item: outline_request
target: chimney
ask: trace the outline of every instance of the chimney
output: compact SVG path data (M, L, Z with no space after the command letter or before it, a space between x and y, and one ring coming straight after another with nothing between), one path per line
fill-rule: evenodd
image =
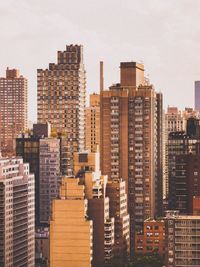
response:
M101 93L104 89L104 84L103 69L103 61L100 61L100 91Z

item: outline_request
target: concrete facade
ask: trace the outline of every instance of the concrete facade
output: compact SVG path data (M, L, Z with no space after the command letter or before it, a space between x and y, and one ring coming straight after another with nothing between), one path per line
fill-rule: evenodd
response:
M186 267L184 266L191 267L200 266L200 255L199 251L200 247L200 216L182 216L169 212L165 219L166 223L166 261L165 263L167 267Z
M12 267L19 266L35 267L35 223L34 225L35 217L34 192L34 175L29 173L29 166L27 163L23 163L23 159L19 157L14 157L10 158L0 158L0 241L0 266Z
M109 198L110 202L110 216L114 217L115 221L115 230L114 251L114 257L125 261L127 260L130 254L130 218L128 213L127 198L126 190L125 185L125 181L119 180L115 180L117 181L108 181L108 183L106 189L106 194Z

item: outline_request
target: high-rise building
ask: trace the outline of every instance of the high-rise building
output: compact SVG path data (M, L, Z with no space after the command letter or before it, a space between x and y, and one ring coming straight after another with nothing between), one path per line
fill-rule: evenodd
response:
M168 107L167 111L165 114L165 129L167 137L171 132L177 132L186 131L187 121L190 118L196 118L196 119L200 118L199 111L195 110L194 110L191 108L184 108L186 109L182 111L180 110L176 107Z
M56 64L53 63L49 64L49 68L44 70L38 69L37 73L38 89L38 123L50 122L54 131L65 135L67 141L66 168L67 168L66 172L68 175L72 175L73 165L73 152L79 151L85 148L85 114L86 92L86 81L85 70L83 62L83 47L80 45L67 45L65 51L58 51L58 59Z
M33 132L31 133L21 133L16 139L16 155L22 157L24 162L29 163L30 173L34 173L35 179L35 220L36 226L40 226L40 179L39 174L40 166L39 161L40 163L40 139L51 136L50 135L50 125L47 123L43 124L34 124L33 127Z
M194 108L185 107L185 108L182 113L183 113L183 116L185 120L190 119L188 118L193 118L200 119L200 111L193 109Z
M90 151L95 151L97 150L100 143L100 95L94 93L90 95L90 106L86 108L86 123L85 128L86 126L85 148L89 150Z
M116 256L114 244L119 240L123 240L124 244L120 247L123 253L127 255L127 247L129 243L128 235L128 241L124 240L125 235L116 236L114 230L115 226L114 222L115 222L114 216L110 216L111 207L109 198L106 191L107 187L107 176L101 174L99 167L100 164L99 159L99 152L80 152L74 154L74 172L77 177L81 177L81 181L85 186L85 196L88 200L88 213L89 219L93 220L93 256L92 267L100 267L104 266L104 263L109 260ZM122 197L123 204L127 210L127 200ZM118 235L121 234L121 229L118 227L116 231ZM121 212L118 221L125 215ZM119 226L124 227L123 221ZM125 244L126 248L124 249ZM129 228L128 231L129 234Z
M115 223L115 233L114 238L115 236L114 245L114 257L122 260L125 261L128 259L130 252L130 218L128 212L127 201L127 197L125 185L125 181L119 180L115 180L111 181L108 181L108 183L106 189L106 193L110 201L110 206L109 204L110 212L110 216L115 218Z
M173 132L169 134L168 139L168 166L169 188L169 209L178 210L183 214L192 214L192 198L199 195L199 185L200 181L199 176L199 166L198 166L200 158L200 129L199 120L194 118L189 118L187 121L186 131L178 132Z
M23 163L23 159L19 157L13 158L0 158L0 241L0 266L12 267L19 266L35 267L35 242L34 213L35 209L34 204L34 175L29 173L29 166L27 163Z
M52 216L50 224L50 267L91 267L93 250L93 225L92 221L88 219L88 201L85 197L84 189L84 185L80 183L79 178L63 178L62 183L60 189L60 199L54 199L52 209Z
M40 158L40 149L46 141L41 140L48 140L48 143L59 143L59 147L57 147L57 152L56 152L59 157L56 156L56 160L57 168L60 168L59 173L61 172L62 175L66 175L66 150L67 142L64 136L60 135L51 136L51 127L49 123L43 123L45 124L39 123L41 124L33 124L33 131L29 133L21 134L16 139L16 152L17 156L23 157L24 162L29 163L30 167L30 171L35 174L35 202L36 212L35 217L37 226L41 226L40 223L40 214L41 216L40 210L41 196L45 193L41 189L41 183L44 178L43 174L45 173L41 172L41 180L40 177L40 159L45 156L42 154ZM58 192L59 184L60 180L58 178L57 173L53 179L52 170L53 166L48 170L48 166L46 166L47 172L51 172L50 176L51 184L54 180L55 183L58 182L58 185L55 187ZM46 165L48 165L48 158L49 156L47 151L46 158ZM52 195L51 199L53 196L52 192L49 192L49 195ZM58 165L60 160L60 167ZM44 169L44 164L42 166ZM47 178L46 182L49 180ZM45 189L48 190L48 188Z
M166 267L175 267L179 266L181 267L185 266L190 267L200 266L200 254L199 250L200 244L200 235L199 237L200 229L200 216L179 216L176 211L174 214L171 210L166 217L166 253Z
M98 266L102 266L103 262L113 257L122 259L123 260L127 260L130 252L130 221L127 204L127 195L125 185L125 181L119 180L107 182L107 176L101 174L99 167L99 153L79 152L81 153L75 153L74 166L74 173L79 177L83 176L85 186L86 196L89 201L89 211L90 217L93 221L94 225L94 229L97 229L96 241L94 243L94 256L94 267ZM108 228L108 223L112 228L112 218L114 218L114 242L112 245L112 238L103 230ZM104 254L104 259L100 256L99 247L103 248L103 247L100 241L104 240ZM104 222L107 226L102 225L102 218L104 218ZM94 239L96 233L94 230ZM97 257L98 261L95 261Z
M186 128L186 121L183 116L182 112L176 107L169 107L168 106L167 111L165 114L165 129L167 134L169 134L171 132L184 131Z
M169 176L168 169L169 171L168 154L168 141L169 135L170 133L179 132L185 132L187 127L187 121L189 118L193 118L200 119L200 112L191 108L185 108L185 110L184 111L180 111L177 107L168 107L167 111L165 114L165 126L164 131L165 135L164 142L164 148L165 150L163 155L164 157L164 164L165 162L164 171L164 176L163 180L164 190L164 194L167 198L168 197L169 191L169 184L168 179L169 181Z
M130 227L131 249L133 253L135 233L143 230L143 222L147 218L162 214L162 153L163 146L162 131L163 125L162 121L163 117L162 112L162 94L155 92L154 87L145 80L144 75L144 65L133 62L123 62L120 66L120 71L121 79L120 83L112 86L107 91L101 90L100 102L101 108L100 146L101 152L101 169L103 174L107 174L112 181L124 179L126 183L126 190L128 197L130 220Z
M49 227L40 227L42 228L37 228L35 234L35 267L49 267L50 258L49 237Z
M30 172L34 174L35 184L35 224L39 226L39 198L40 200L39 189L39 143L40 137L36 136L31 136L27 134L20 134L16 139L16 155L22 157L24 162L29 164Z
M168 198L169 190L169 184L168 161L168 139L169 135L171 132L184 131L186 130L186 121L183 116L182 112L176 107L169 107L168 105L167 112L165 113L164 120L164 124L165 122L164 129L164 151L163 155L164 159L163 158L164 163L163 186L163 194L165 198Z
M200 111L200 81L195 81L195 110Z
M19 133L24 132L27 128L27 79L23 77L23 76L19 74L19 70L7 68L6 73L6 77L0 78L0 149L3 155L13 155L15 150L15 139Z
M169 209L179 210L180 214L191 215L193 214L193 197L200 197L200 151L196 151L195 154L190 153L185 155L177 155L175 158L175 167L171 173L170 171L170 196L169 194L170 199L169 204L170 204Z
M40 143L39 168L39 182L40 202L39 206L40 210L40 224L44 225L48 225L50 220L52 200L58 197L59 193L59 188L61 180L60 165L60 140L55 138L47 138L43 139L40 139Z

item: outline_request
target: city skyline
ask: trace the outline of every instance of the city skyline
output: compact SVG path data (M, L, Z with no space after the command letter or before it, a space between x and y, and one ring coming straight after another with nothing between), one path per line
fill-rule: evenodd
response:
M162 91L164 98L164 106L177 106L182 109L186 106L194 107L194 81L200 79L200 73L198 66L200 59L198 48L200 27L198 21L200 5L197 1L167 1L167 2L155 0L150 3L146 1L127 1L123 4L118 1L100 2L94 3L88 0L78 4L59 0L56 4L52 1L41 1L26 1L22 0L17 3L11 0L0 4L0 19L1 25L5 25L2 29L2 41L0 45L0 55L1 59L0 76L4 76L6 67L18 68L29 81L29 119L36 121L37 76L36 72L37 68L46 68L49 62L56 62L55 51L64 49L66 44L83 44L85 53L84 57L87 73L87 93L99 92L99 61L103 59L105 66L105 88L109 87L112 83L118 81L119 63L125 61L145 62L146 72L157 91ZM151 30L146 26L151 24ZM8 8L12 3L12 9ZM113 14L113 5L115 10ZM180 95L182 96L180 104Z
M0 19L1 31L0 54L1 61L0 68L0 266L7 267L162 267L189 267L200 266L200 63L199 45L200 41L200 3L195 0L124 0L79 1L59 0L8 0L0 2Z

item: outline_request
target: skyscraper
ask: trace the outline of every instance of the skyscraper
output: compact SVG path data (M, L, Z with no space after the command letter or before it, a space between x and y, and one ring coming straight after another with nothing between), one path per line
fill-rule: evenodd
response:
M85 141L86 141L85 146L85 148L91 151L96 151L100 143L100 95L94 93L90 95L90 106L86 108L86 123L85 128L86 126L86 133L85 131L86 136Z
M169 185L169 209L179 210L183 214L192 214L192 200L193 196L200 196L199 187L199 182L200 184L199 175L200 146L200 129L199 120L194 118L188 118L187 123L186 130L181 132L173 132L169 134L168 141L168 163Z
M169 180L168 173L169 166L168 161L168 142L169 134L173 132L179 132L179 135L181 131L184 132L186 131L187 123L187 119L192 118L199 118L199 111L195 110L191 108L185 108L184 112L180 110L176 107L168 107L166 114L165 112L165 116L164 139L164 143L165 147L164 148L165 150L163 155L165 164L164 169L164 177L163 181L164 185L164 194L167 198L168 196L168 191L169 187L168 180Z
M0 78L0 148L3 155L13 155L15 152L15 139L20 132L24 132L27 128L27 79L20 75L19 70L15 69L11 69L7 68L6 73L6 78Z
M199 147L195 153L195 154L190 153L188 154L176 155L175 160L174 158L175 163L174 167L173 172L174 173L170 172L171 176L170 177L170 185L172 185L172 179L173 181L173 186L170 187L170 209L179 210L180 214L191 215L193 212L193 197L200 197L200 154Z
M27 163L23 163L23 159L18 157L17 158L11 157L13 158L0 158L0 230L0 266L12 267L17 266L35 267L35 242L34 213L35 209L34 204L34 175L29 173L29 166Z
M200 111L200 81L195 81L195 110L196 110Z
M50 136L50 125L47 123L43 124L34 124L33 127L33 132L31 133L21 133L16 139L16 155L22 157L24 162L29 163L30 173L34 173L35 179L35 218L36 226L40 226L40 178L39 174L40 170L40 139L43 139Z
M30 173L34 173L35 185L35 224L39 226L39 210L40 196L40 192L39 187L40 189L39 183L40 185L39 178L39 143L40 137L21 134L17 139L16 137L16 156L18 156L22 157L24 162L29 163Z
M51 63L49 64L49 68L44 70L38 69L37 73L38 91L38 123L50 122L54 131L58 133L61 133L66 136L67 144L66 173L70 175L72 174L73 166L73 152L84 149L85 141L85 117L86 85L86 81L85 70L83 62L83 47L80 45L67 45L65 51L58 51L57 64Z
M51 212L51 206L53 199L57 198L59 194L59 188L61 180L60 167L60 140L55 138L47 138L43 139L40 139L40 145L39 150L40 148L39 163L40 168L39 171L39 177L40 177L39 181L40 203L39 205L40 209L40 224L46 225L50 224L49 223Z
M147 82L144 77L144 65L133 62L123 62L120 66L120 73L121 79L120 83L112 86L107 91L101 90L101 131L100 135L101 163L101 169L103 174L107 174L111 180L117 180L124 179L126 183L126 190L128 197L130 220L130 228L131 248L133 253L135 234L138 231L142 231L144 219L162 214L162 150L163 146L162 139L162 117L162 94L155 92L154 87Z

